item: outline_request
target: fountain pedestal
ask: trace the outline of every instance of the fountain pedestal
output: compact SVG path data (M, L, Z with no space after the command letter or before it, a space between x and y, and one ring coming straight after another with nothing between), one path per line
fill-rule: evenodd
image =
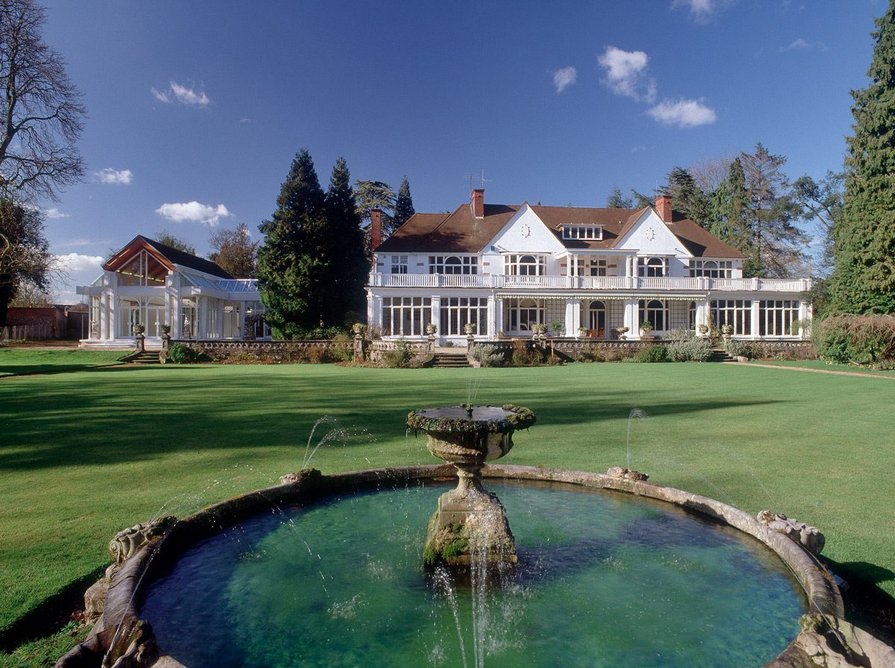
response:
M440 496L436 511L430 520L424 552L424 561L427 566L443 565L452 568L468 568L475 562L491 566L516 564L515 542L502 504L497 497L482 486L480 472L485 462L504 456L513 447L512 434L516 428L526 428L535 422L535 416L528 408L514 406L463 406L413 411L408 417L408 426L427 432L427 447L430 453L457 467L458 487Z

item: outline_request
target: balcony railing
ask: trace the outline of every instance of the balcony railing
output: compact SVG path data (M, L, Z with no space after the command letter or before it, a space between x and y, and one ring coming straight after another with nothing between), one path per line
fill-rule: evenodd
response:
M685 277L567 276L461 275L423 274L386 274L374 272L369 275L369 286L375 287L456 288L587 290L614 290L656 292L686 291L697 292L774 292L797 293L809 290L812 284L811 279L769 279L765 278L721 279L702 277Z

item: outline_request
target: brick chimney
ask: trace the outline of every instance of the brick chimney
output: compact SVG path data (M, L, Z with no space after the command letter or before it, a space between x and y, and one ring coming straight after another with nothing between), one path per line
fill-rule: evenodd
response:
M382 243L382 211L378 208L373 208L370 212L370 224L371 232L370 239L371 249L374 250Z
M670 223L672 222L672 197L668 195L660 195L656 197L655 206L658 214L663 222Z
M474 217L478 219L484 218L484 188L477 188L472 190L471 197L471 204Z

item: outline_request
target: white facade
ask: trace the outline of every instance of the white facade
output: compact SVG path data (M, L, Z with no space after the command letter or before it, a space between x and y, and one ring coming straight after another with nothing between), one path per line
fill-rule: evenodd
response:
M175 256L188 264L173 263L165 254L161 244L138 237L104 265L104 273L89 286L77 286L77 293L89 297L89 335L81 344L90 347L117 347L134 345L134 324L144 325L147 345L160 344L163 326L169 326L171 339L219 340L269 337L261 316L263 311L256 280L227 278L201 269L207 267L213 270L216 266L207 261L180 253ZM216 273L226 275L218 267Z
M478 217L462 207L439 222L431 218L421 222L412 219L377 249L368 287L368 324L385 338L424 338L428 323L435 323L439 340L464 341L466 323L474 324L477 339L531 336L533 324L543 324L555 336L638 339L643 322L652 324L651 338L673 330L732 327L734 337L746 339L802 339L811 313L806 294L812 285L810 279L742 278L743 256L685 219L672 221L666 222L654 207L630 212L626 220L614 220L626 210L579 209L522 205L493 225L493 233L483 239L482 232L497 215L484 210ZM450 240L450 250L439 251L436 239ZM466 240L463 225L472 230Z

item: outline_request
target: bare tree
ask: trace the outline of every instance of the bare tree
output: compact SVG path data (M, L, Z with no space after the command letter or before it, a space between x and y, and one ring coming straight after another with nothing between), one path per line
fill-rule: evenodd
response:
M41 196L56 197L58 188L78 182L83 173L83 165L76 143L82 130L82 121L86 113L79 93L68 78L62 58L42 41L40 32L46 18L44 9L31 0L0 0L0 195L18 202L27 202Z

